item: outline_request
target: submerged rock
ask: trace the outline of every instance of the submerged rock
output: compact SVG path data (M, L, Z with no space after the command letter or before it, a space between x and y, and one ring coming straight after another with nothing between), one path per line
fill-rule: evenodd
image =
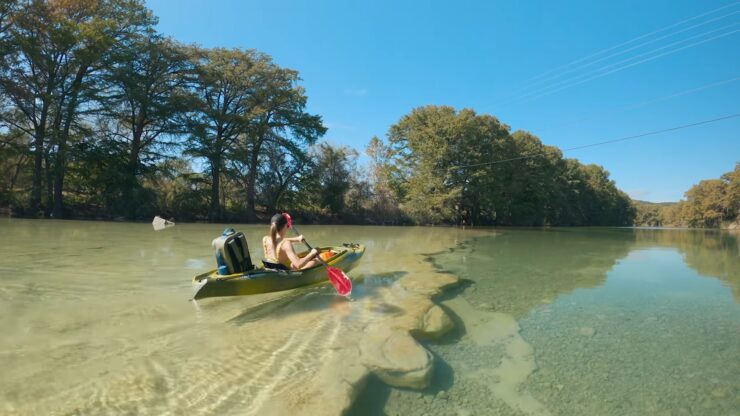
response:
M360 359L363 365L375 374L386 383L395 387L405 387L419 389L427 387L431 377L431 372L434 360L430 352L423 347L407 332L395 329L383 324L375 324L367 327L360 346Z
M434 338L440 337L450 331L454 327L454 323L444 310L435 304L425 313L423 320L424 323L423 328L423 335Z
M596 330L594 328L588 327L582 327L581 329L580 327L579 333L583 336L587 337L591 337L595 335L596 334Z

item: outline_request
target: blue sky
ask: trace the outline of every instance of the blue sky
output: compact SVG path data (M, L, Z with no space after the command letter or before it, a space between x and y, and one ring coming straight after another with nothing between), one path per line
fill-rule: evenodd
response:
M321 115L329 129L325 139L333 143L350 145L362 152L372 135L383 137L390 126L415 107L431 104L468 108L495 115L514 130L523 129L538 135L544 143L567 148L705 120L740 112L740 1L606 1L358 1L150 0L146 3L160 19L159 30L180 41L210 47L254 48L270 55L279 65L299 70L309 97L309 111ZM566 156L606 167L619 187L635 198L659 202L678 200L691 185L733 169L740 156L740 117L712 124L614 144L566 152Z

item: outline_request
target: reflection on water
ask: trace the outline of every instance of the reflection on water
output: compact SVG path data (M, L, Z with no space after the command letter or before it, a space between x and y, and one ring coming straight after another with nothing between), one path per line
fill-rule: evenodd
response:
M737 235L712 231L605 229L558 229L550 230L503 230L499 235L474 239L460 248L434 256L437 266L471 280L467 288L443 303L458 315L462 329L446 343L429 346L451 370L438 372L433 386L422 394L387 389L382 411L388 414L615 415L735 415L740 407L740 311L738 300L740 269ZM516 327L501 317L501 312L519 321ZM481 329L491 337L491 342L481 342ZM384 387L374 384L378 398ZM524 381L507 387L506 383L519 380Z
M730 415L739 408L740 375L740 309L725 286L715 279L706 280L684 265L678 251L653 248L633 251L610 273L604 286L597 289L578 290L559 299L551 305L532 312L521 321L523 337L533 345L540 368L529 380L528 386L555 414L697 414Z
M700 275L719 279L729 286L732 290L736 301L740 302L740 234L710 230L659 230L641 229L636 231L637 246L675 248L683 255L685 263Z
M545 230L508 230L492 237L477 239L463 247L434 257L435 263L441 268L473 281L475 285L466 291L466 299L483 309L488 309L511 314L518 317L541 304L550 302L563 293L569 292L576 288L593 287L603 284L606 274L618 261L626 256L635 243L635 235L631 230L619 229L549 229Z

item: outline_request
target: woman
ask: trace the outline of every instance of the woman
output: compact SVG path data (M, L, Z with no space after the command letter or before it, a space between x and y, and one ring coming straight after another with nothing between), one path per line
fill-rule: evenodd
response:
M296 254L292 244L303 242L304 239L302 235L294 238L285 238L288 228L288 219L282 214L276 214L271 218L270 235L263 236L263 248L265 256L268 261L282 265L291 270L300 270L312 267L320 263L315 258L319 253L316 249L312 249L306 256L300 257Z

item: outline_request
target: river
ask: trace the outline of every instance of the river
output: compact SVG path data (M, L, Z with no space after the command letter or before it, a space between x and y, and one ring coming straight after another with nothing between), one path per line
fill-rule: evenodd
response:
M740 407L740 250L737 236L719 231L612 229L608 228L465 230L441 227L301 226L301 231L314 246L356 241L367 246L361 264L349 274L357 280L351 301L336 298L330 285L263 295L190 301L192 276L215 267L210 242L225 225L181 224L155 233L150 224L5 219L0 222L0 333L0 366L0 413L12 415L59 414L276 414L308 408L320 396L327 413L343 407L334 403L344 397L350 414L427 415L554 415L695 414L734 415ZM431 384L421 391L390 387L374 376L364 377L354 394L340 382L356 360L339 352L356 350L367 327L394 312L383 299L382 292L404 277L427 278L438 273L452 273L462 282L436 299L457 326L440 340L420 340L435 358ZM253 257L259 260L260 240L268 227L249 225L236 227L247 235Z

